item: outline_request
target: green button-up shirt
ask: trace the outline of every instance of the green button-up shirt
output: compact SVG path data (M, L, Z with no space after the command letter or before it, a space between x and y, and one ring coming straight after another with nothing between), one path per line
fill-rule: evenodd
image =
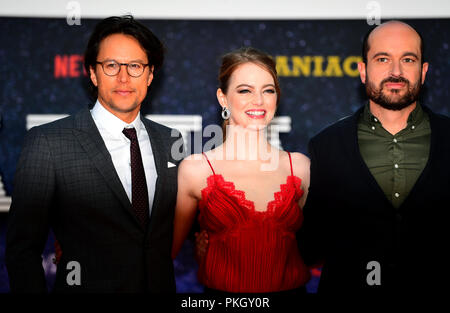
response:
M386 196L395 208L398 208L406 198L422 172L428 160L429 154L431 130L428 115L425 113L418 102L415 109L409 115L406 128L394 135L385 130L380 122L370 111L369 103L367 103L358 121L358 139L360 152L371 173Z

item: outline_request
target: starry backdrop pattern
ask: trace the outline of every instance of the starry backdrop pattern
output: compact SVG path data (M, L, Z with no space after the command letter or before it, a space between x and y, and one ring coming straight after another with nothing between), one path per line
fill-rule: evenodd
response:
M142 20L164 43L167 51L163 69L156 73L142 108L142 114L196 114L202 116L204 126L221 123L219 106L216 99L217 77L221 54L243 46L253 46L275 56L323 56L325 69L327 56L339 56L341 61L350 56L360 56L362 39L369 28L365 20L269 20L222 20L218 21L198 20ZM1 117L0 140L0 173L7 195L12 193L14 172L26 131L26 115L31 114L73 114L92 103L86 90L87 76L82 75L82 67L79 63L80 77L55 78L55 55L82 55L91 32L99 19L82 19L82 25L68 26L65 19L25 18L0 18L0 113ZM307 153L307 141L324 127L353 112L366 101L359 77L332 77L309 75L296 76L280 76L282 95L277 114L281 116L290 116L292 130L288 133L281 133L280 137L284 150ZM450 67L450 19L420 19L406 21L417 27L425 37L426 55L430 65L421 101L438 113L450 115L449 97ZM175 262L178 291L201 292L202 288L196 280L196 265L192 255L192 242L188 241ZM4 260L5 236L7 213L0 213L0 292L7 292L9 288ZM53 250L53 238L51 233L44 254L44 259L50 288L54 274L54 268L50 262ZM311 282L308 289L315 291L317 279Z

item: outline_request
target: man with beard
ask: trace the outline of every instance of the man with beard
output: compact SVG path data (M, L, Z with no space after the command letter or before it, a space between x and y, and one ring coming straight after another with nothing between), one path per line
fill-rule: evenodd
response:
M306 263L323 265L318 293L366 292L373 293L434 292L438 279L445 281L443 268L437 276L433 271L439 264L448 235L443 224L444 216L450 202L450 118L436 114L417 101L429 64L424 62L422 37L410 26L398 21L390 21L375 28L366 36L363 46L363 61L358 65L361 81L365 85L369 102L354 114L323 130L310 141L309 148L311 160L311 180L308 198L304 210L304 222L297 238Z

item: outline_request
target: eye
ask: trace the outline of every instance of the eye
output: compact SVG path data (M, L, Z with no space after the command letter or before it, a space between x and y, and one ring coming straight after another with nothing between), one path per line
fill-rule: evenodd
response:
M250 93L250 90L248 89L242 89L238 90L238 92L239 94L243 94Z
M264 90L265 93L274 94L277 92L273 89L272 88Z
M118 66L118 64L116 62L112 61L104 63L104 67L105 65L106 69L110 69L112 70L117 68Z
M375 60L378 62L381 63L386 63L388 60L389 59L385 57L381 57Z
M402 60L406 63L414 63L415 61L415 59L411 58L406 58Z
M142 67L143 66L139 63L131 63L128 65L130 69L135 70L140 70Z

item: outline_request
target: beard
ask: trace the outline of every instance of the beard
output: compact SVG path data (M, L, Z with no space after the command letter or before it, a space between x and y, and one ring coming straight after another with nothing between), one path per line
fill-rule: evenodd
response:
M377 104L384 108L389 110L398 111L403 109L407 107L416 102L420 94L421 86L420 79L411 85L410 81L405 78L401 77L388 77L381 81L378 87L370 81L369 76L367 76L366 87L366 91L368 98ZM403 96L399 96L400 90L396 89L386 90L384 84L389 82L396 83L404 83L406 86L406 91Z

